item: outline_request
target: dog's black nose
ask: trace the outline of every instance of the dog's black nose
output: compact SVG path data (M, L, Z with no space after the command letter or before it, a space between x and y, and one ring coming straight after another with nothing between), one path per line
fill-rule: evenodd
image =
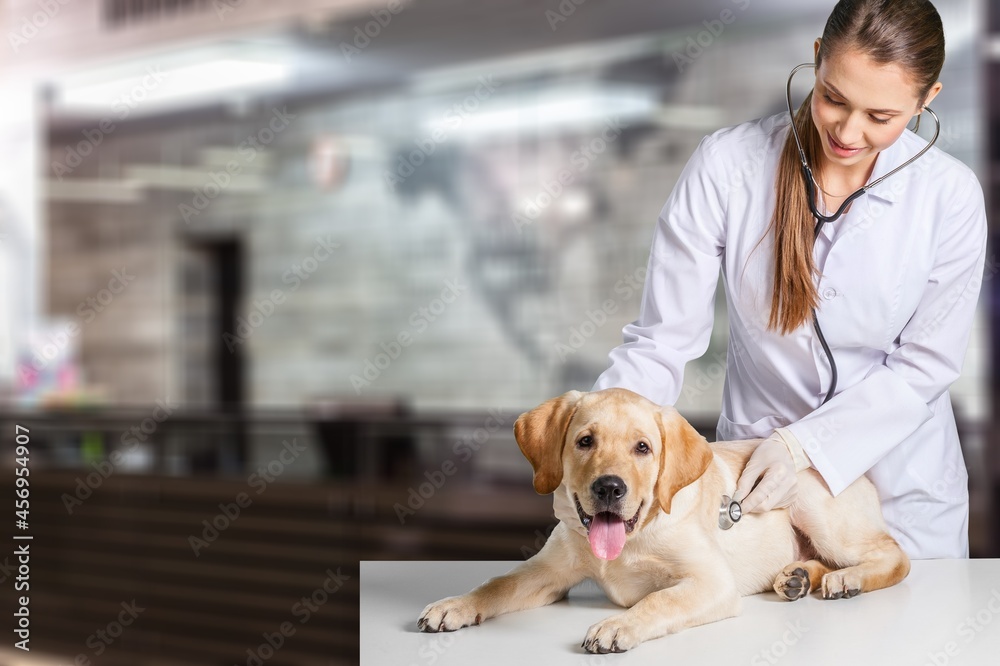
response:
M623 497L627 491L627 487L624 481L620 477L612 475L604 475L595 480L591 487L594 497L599 501L603 501L607 502L617 500Z

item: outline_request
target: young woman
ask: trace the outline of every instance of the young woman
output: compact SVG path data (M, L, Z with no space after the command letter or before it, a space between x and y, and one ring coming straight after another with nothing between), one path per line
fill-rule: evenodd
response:
M876 484L890 531L911 558L968 557L968 505L967 476L948 390L962 368L984 270L987 230L983 191L972 170L936 147L850 201L840 217L816 229L817 215L832 216L858 189L875 182L927 147L927 141L905 129L914 116L921 116L943 86L938 80L945 54L942 22L927 0L843 0L836 5L815 48L815 85L793 119L814 184L813 212L789 112L722 129L704 138L686 165L656 224L639 318L623 328L624 343L610 352L610 365L592 388L625 387L661 404L674 404L681 393L684 365L706 352L713 323L714 295L721 268L726 293L730 331L718 440L766 437L749 462L733 493L747 513L790 505L795 493L795 473L811 466L822 475L834 496L865 473ZM833 368L823 342L836 362L836 387L830 392Z

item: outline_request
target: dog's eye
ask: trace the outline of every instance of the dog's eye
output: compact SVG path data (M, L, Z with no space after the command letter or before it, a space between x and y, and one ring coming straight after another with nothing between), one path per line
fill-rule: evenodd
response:
M590 448L593 443L592 437L588 435L583 437L577 442L577 446L581 448Z
M650 451L648 444L644 442L640 441L636 447L636 452L643 454L649 453Z

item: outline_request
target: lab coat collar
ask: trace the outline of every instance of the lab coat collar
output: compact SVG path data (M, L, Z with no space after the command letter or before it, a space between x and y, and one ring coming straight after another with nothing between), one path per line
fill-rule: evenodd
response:
M908 130L904 130L903 135L888 147L884 149L877 155L874 167L867 183L873 182L904 162L922 149L926 142ZM870 190L866 193L887 202L897 202L901 196L909 176L913 175L907 167ZM917 165L918 159L911 167Z
M868 205L865 201L866 196L872 196L889 203L896 203L906 183L902 181L912 174L907 174L908 168L902 170L871 189L864 195L852 204L852 210L860 204ZM907 149L900 145L905 142L907 130L904 134L891 145L878 153L872 172L867 182L870 183L887 173L907 159L908 155L900 155ZM832 242L835 235L835 228L845 224L847 218L842 218L832 223L823 224L820 233ZM833 211L824 211L826 215ZM920 149L916 147L914 154Z
M891 145L880 152L877 156L873 170L867 182L870 183L878 179L909 158L909 155L902 155L901 150L904 143L908 146L915 142L907 141L909 130L904 130L904 134ZM896 179L904 179L907 169L903 169L883 182L869 190L867 194L889 202L897 202L902 192L904 184ZM913 152L914 154L921 149L917 147Z

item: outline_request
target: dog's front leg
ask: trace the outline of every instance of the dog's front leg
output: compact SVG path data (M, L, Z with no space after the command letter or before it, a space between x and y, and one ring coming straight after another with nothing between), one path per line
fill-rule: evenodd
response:
M467 594L446 598L425 607L416 625L423 631L431 632L456 630L502 614L547 605L560 599L575 585L586 577L580 566L574 566L568 545L569 532L560 521L539 553L506 574L490 579Z
M709 564L701 563L693 565L688 574L672 587L652 592L624 612L590 626L582 645L590 653L624 652L643 642L685 629L738 615L741 611L742 601L732 574L725 562L720 559Z

